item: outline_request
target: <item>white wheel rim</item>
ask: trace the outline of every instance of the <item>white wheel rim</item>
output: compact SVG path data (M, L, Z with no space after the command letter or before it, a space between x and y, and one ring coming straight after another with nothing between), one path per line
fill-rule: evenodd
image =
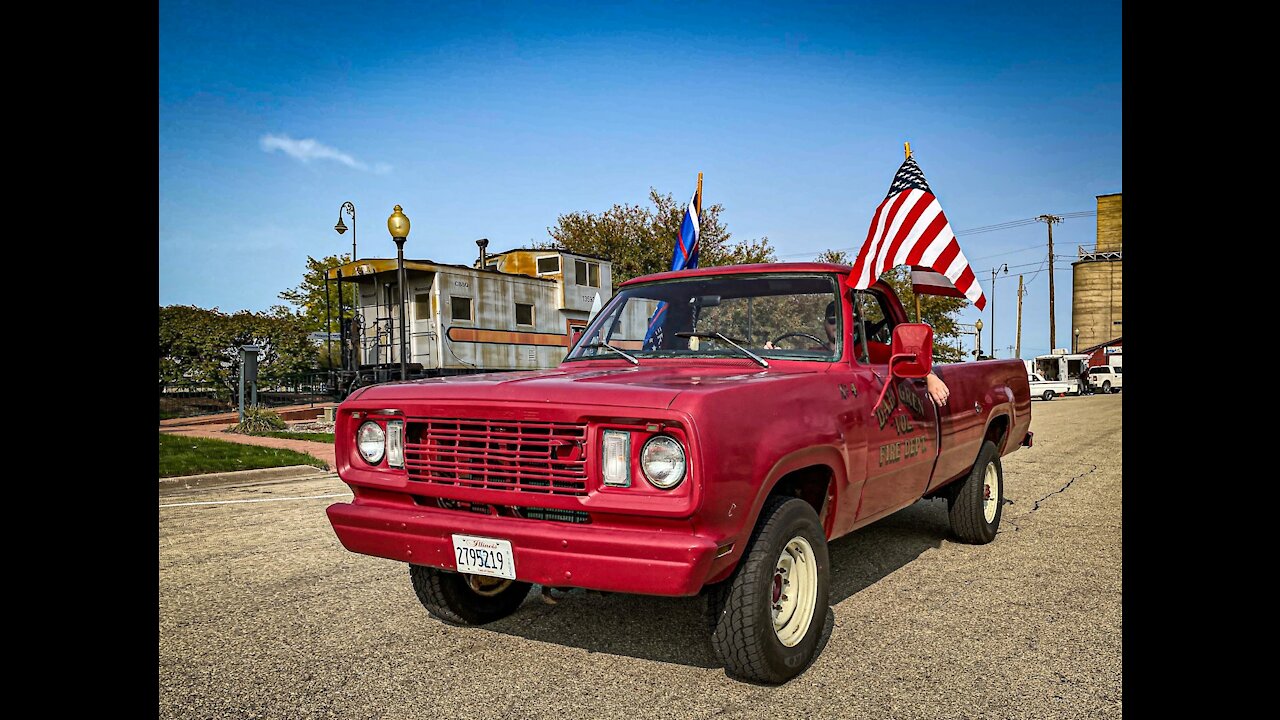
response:
M983 510L985 519L988 524L993 523L1000 503L1000 480L994 463L988 463L985 473L983 491L984 495L983 502Z
M470 574L464 574L468 587L478 595L489 597L490 596L495 596L500 593L512 584L512 581L508 579L494 578Z
M799 643L807 634L815 612L817 589L817 568L816 557L811 546L804 537L795 536L786 545L779 556L770 589L770 603L774 632L783 645L792 647Z

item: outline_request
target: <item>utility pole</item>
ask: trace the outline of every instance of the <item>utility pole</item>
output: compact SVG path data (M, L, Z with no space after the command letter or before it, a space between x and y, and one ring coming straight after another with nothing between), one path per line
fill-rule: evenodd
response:
M1054 299L1054 268L1053 235L1052 229L1054 224L1062 222L1062 217L1049 214L1045 214L1035 218L1039 221L1044 222L1048 225L1048 258L1049 280L1050 342L1050 352L1056 347L1056 327L1054 311L1055 306Z
M991 340L990 345L993 357L995 353L996 347L994 336L995 319L994 314L996 289L995 285L997 273L1001 268L993 268L991 271L992 276L991 285L991 291L992 295L991 302ZM1003 272L1007 275L1007 263L1003 265Z
M1021 332L1022 310L1023 282L1023 276L1019 275L1018 301L1017 324L1016 357L1021 358Z

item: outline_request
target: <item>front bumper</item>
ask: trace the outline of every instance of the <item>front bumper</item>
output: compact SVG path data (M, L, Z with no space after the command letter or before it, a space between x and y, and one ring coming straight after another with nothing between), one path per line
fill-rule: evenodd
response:
M517 579L546 586L575 587L607 591L670 596L697 595L716 566L717 543L711 539L666 528L628 528L563 523L483 515L424 507L402 509L353 503L335 503L326 512L340 541L349 551L448 570L457 570L451 536L456 533L509 540L512 544Z

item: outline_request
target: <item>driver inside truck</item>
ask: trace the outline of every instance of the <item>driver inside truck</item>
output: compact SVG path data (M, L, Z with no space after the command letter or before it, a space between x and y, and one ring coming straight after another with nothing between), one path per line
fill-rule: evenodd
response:
M878 322L855 323L854 331L855 357L865 357L861 328L865 326L867 337L874 337L890 322L887 317ZM928 394L940 408L945 406L949 399L949 387L931 370L926 377L926 389ZM838 321L836 304L833 300L825 307L824 326L828 342L823 343L822 349L829 351L833 349L835 345ZM778 349L768 340L765 344L765 349Z

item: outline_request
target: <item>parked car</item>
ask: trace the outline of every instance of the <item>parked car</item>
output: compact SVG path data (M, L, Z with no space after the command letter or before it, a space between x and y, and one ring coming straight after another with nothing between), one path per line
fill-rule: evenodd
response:
M1039 397L1046 401L1051 400L1058 396L1067 394L1071 392L1079 392L1078 381L1064 381L1046 380L1037 373L1032 373L1027 375L1030 388L1030 396L1034 398Z
M1104 393L1119 392L1123 385L1122 366L1098 366L1089 368L1089 386Z

